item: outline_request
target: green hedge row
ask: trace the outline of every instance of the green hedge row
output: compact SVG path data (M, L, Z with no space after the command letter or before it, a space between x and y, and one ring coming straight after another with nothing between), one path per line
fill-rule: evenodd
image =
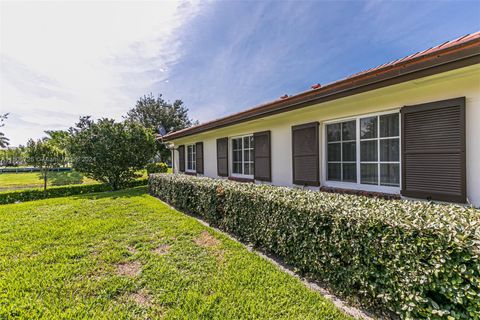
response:
M392 312L406 318L478 319L480 314L480 212L476 209L458 206L396 200L387 200L350 195L335 194L263 185L247 184L215 179L167 174L156 174L149 177L149 192L180 210L202 216L205 220L240 239L277 255L300 272L309 275L326 284L339 295L359 301L364 306L379 311Z
M31 189L0 193L0 204L8 204L18 202L23 202L36 200L49 198L62 197L83 194L110 191L113 189L108 185L104 184L90 184L88 185L75 185L55 187L50 187L45 191L42 189ZM133 187L147 185L148 181L147 179L133 180L127 187Z

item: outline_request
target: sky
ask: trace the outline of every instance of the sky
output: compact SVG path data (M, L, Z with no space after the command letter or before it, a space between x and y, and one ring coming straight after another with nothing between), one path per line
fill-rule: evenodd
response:
M0 2L0 113L10 114L2 130L14 146L26 143L29 138L41 138L46 130L61 130L72 126L80 116L107 117L120 120L142 95L153 93L171 101L181 99L189 109L192 118L203 122L246 109L282 96L308 90L313 83L325 84L355 73L428 48L463 35L480 30L480 1L365 1L200 1L158 2L122 1Z

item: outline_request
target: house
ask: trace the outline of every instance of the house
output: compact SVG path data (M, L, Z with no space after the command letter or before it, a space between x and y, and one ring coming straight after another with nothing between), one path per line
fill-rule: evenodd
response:
M173 152L174 172L284 186L367 191L407 197L466 203L480 206L480 31L325 85L313 85L311 90L278 99L238 113L168 134L164 138L170 145Z

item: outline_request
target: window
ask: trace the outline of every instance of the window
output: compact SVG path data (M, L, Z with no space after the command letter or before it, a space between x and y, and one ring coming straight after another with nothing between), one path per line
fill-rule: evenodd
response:
M327 173L328 180L336 181L357 182L356 165L356 120L344 122L327 125L327 168L328 166Z
M253 177L254 171L254 153L253 135L234 138L231 139L232 143L232 173L235 175L246 176Z
M194 172L196 171L196 145L194 144L187 146L187 160L186 158L187 164L187 171Z
M327 155L327 180L332 181L350 182L360 184L391 187L400 187L400 122L398 113L362 117L352 120L326 125Z

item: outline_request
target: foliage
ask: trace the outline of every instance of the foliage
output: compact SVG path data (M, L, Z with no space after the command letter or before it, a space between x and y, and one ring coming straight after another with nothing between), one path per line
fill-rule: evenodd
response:
M155 142L153 134L148 130L136 123L130 122L116 122L111 119L100 119L96 123L91 121L87 118L83 118L76 128L71 128L72 135L68 146L68 150L73 168L91 178L108 184L115 190L121 188L137 176L136 171L143 169L146 164L153 158L155 150Z
M26 163L40 169L44 182L44 191L47 187L48 173L49 169L57 167L65 162L65 153L53 145L46 139L34 141L35 140L30 139L27 144L27 151L26 149L27 156Z
M88 184L86 185L75 185L52 187L45 191L38 189L31 189L6 192L0 192L0 205L21 202L32 201L41 199L61 197L98 192L112 191L112 187L107 184ZM147 179L140 179L138 180L134 180L129 182L124 185L125 188L129 188L146 185L147 183Z
M9 140L2 131L1 133L0 131L0 148L6 148L9 144ZM4 120L6 120L7 119L9 114L7 113L3 114L0 114L0 128L4 126Z
M272 264L225 236L147 195L143 187L125 191L102 193L0 206L0 302L0 319L303 319L326 319L333 320L348 319L330 302ZM132 274L121 273L124 266L131 267Z
M160 94L156 99L151 92L150 94L142 97L137 101L135 107L128 111L126 118L130 121L138 122L139 123L150 130L155 134L158 130L159 126L163 126L167 133L189 127L197 123L188 117L188 110L183 104L182 100L176 100L172 103L164 100ZM164 161L170 157L170 152L163 143L157 142L156 147L157 151L160 155L160 160Z
M158 173L166 173L168 170L168 165L165 163L150 163L145 167L147 171L147 174Z
M11 147L6 149L0 150L0 165L3 166L15 166L22 165L26 164L26 147L25 147L21 145L19 147L13 148Z
M68 131L64 130L47 130L44 132L48 135L47 139L49 140L49 143L59 149L59 150L66 151L69 141L69 139L70 135Z
M480 210L460 206L397 200L388 200L358 196L335 194L254 184L245 184L217 179L167 174L156 174L149 177L150 192L179 209L201 216L209 222L245 241L279 256L299 270L327 284L338 294L357 299L365 306L396 313L405 318L479 319L480 311Z

